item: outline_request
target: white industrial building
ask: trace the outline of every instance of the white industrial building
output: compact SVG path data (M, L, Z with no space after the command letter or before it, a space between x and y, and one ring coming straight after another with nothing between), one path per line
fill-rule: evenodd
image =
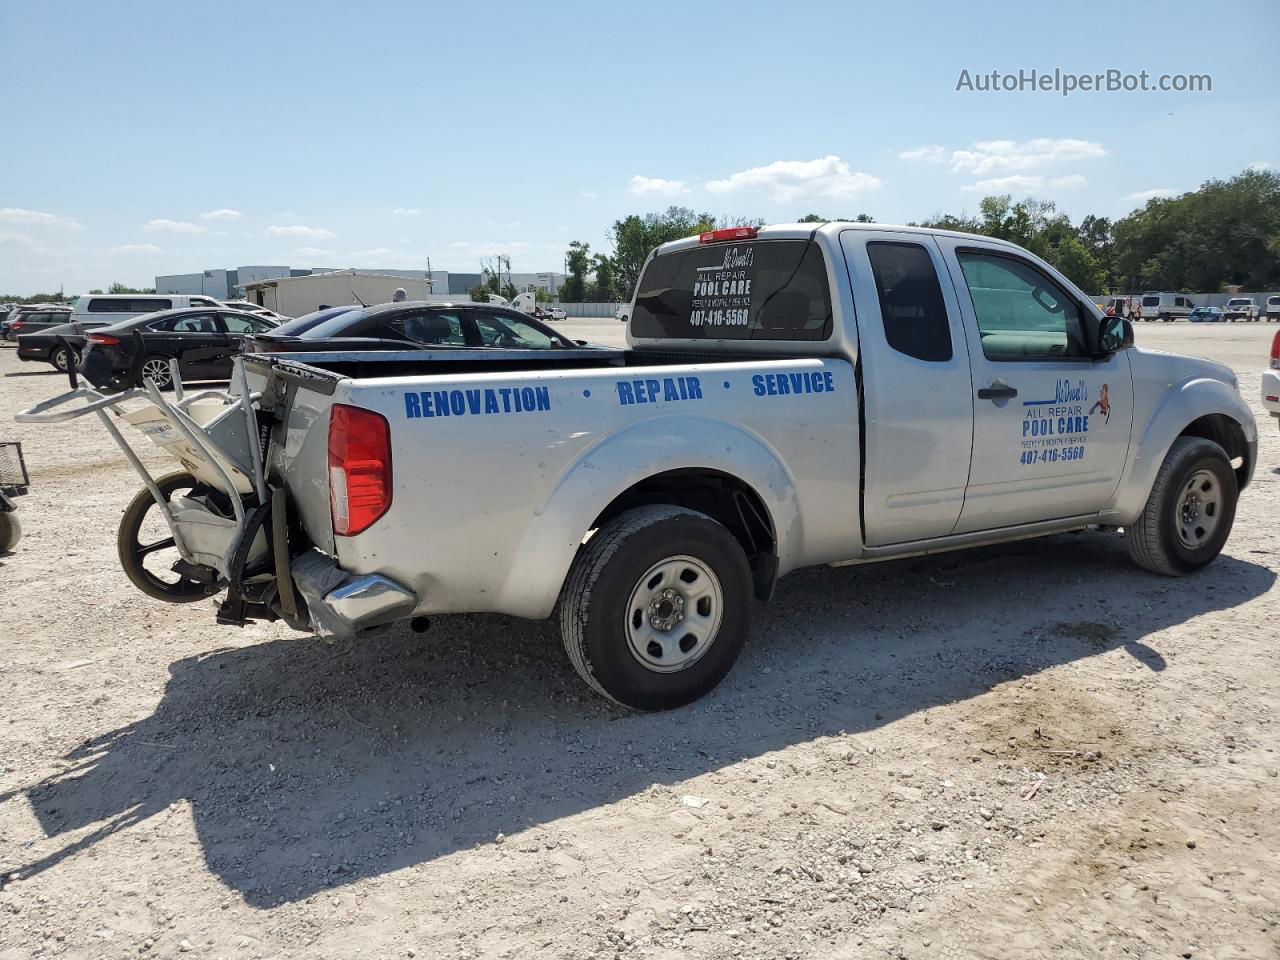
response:
M246 299L286 316L296 317L330 306L389 303L396 289L403 288L410 301L450 301L449 294L431 294L431 281L424 276L402 276L358 270L340 270L299 276L288 276L261 280L244 285Z
M246 296L248 286L264 281L333 272L338 268L326 267L295 268L285 265L248 265L235 268L213 268L194 273L155 276L156 293L189 294L211 296L217 299L238 299ZM388 269L372 267L357 272L419 280L430 279L432 291L437 294L466 295L481 282L481 273L464 272ZM557 296L566 278L565 273L551 272L503 274L504 282L509 280L518 292L544 290L553 297Z

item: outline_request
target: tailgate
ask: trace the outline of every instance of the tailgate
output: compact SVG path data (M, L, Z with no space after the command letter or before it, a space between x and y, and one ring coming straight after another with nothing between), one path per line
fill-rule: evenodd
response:
M289 497L291 510L313 544L324 552L333 555L335 550L329 499L327 454L329 413L334 401L334 392L342 377L335 373L272 355L247 355L243 358L251 390L263 392L259 407L275 417L267 472L269 484L274 486L283 481Z

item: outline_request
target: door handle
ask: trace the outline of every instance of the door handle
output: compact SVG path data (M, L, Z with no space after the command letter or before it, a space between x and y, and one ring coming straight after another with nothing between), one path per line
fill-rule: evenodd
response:
M1018 396L1018 391L1013 387L1002 381L997 380L993 382L991 386L978 389L977 394L978 398L994 400L1012 398Z

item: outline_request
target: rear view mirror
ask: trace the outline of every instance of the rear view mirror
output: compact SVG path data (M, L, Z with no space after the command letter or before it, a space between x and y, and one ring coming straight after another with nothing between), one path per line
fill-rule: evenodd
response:
M1100 326L1098 346L1101 355L1107 356L1134 345L1134 331L1130 320L1117 316L1103 316Z

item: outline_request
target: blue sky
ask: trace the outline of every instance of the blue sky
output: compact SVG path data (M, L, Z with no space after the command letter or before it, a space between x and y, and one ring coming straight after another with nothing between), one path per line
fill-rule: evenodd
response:
M155 274L255 263L416 268L476 271L481 256L510 252L514 271L560 269L570 239L607 250L606 231L614 219L679 203L715 213L788 221L810 211L897 223L975 207L986 191L1045 197L1072 215L1123 215L1151 191L1179 191L1256 164L1280 165L1275 37L1280 36L1280 5L1271 0L1229 3L853 3L438 4L430 3L71 3L0 0L0 71L0 292L79 291L117 281L149 286ZM956 92L959 75L1055 68L1079 74L1108 71L1211 74L1212 93Z

